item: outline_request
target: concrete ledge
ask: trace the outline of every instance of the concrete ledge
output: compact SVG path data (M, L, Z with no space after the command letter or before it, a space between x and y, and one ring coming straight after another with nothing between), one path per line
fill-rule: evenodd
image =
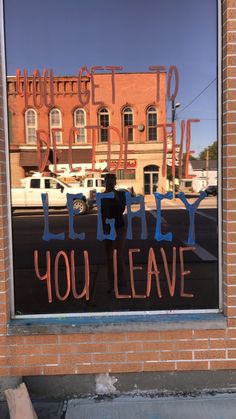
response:
M18 377L0 377L0 400L5 399L4 393L5 391L6 390L10 388L15 388L21 384L22 382L23 381L21 375L20 377L16 376Z
M194 371L172 372L150 372L128 373L115 373L111 375L117 378L115 385L116 392L112 393L114 396L131 393L135 394L139 393L150 393L163 395L166 394L195 394L201 392L223 392L236 390L236 371L220 371ZM92 374L52 376L35 376L23 377L32 398L57 399L75 397L77 396L82 397L92 396L96 395L96 385L95 381L96 375Z
M8 326L8 335L53 334L71 334L84 333L107 332L121 332L144 331L177 330L181 330L194 329L198 330L203 329L225 329L227 325L226 317L221 313L174 314L166 314L164 315L144 313L135 315L115 315L80 317L52 317L24 319L15 319L11 320Z

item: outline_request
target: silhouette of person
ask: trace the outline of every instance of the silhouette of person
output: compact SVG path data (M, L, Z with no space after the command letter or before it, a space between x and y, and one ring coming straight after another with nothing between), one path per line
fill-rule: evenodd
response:
M48 176L48 175L53 177L57 177L56 175L53 171L49 169L49 164L53 165L54 163L54 152L50 147L48 158L47 165L45 167L44 171L46 176ZM58 163L59 159L57 155L56 159L56 163Z
M103 223L103 230L105 234L110 234L110 225L106 223L106 219L115 219L115 225L116 236L115 240L106 239L103 241L105 248L107 260L107 274L109 285L109 292L112 292L114 289L114 281L113 258L113 250L117 248L117 259L118 281L118 285L122 287L126 284L124 260L123 253L125 244L126 230L123 213L124 213L126 204L125 192L121 191L117 191L115 188L116 182L116 178L115 174L109 173L105 175L105 192L114 192L114 198L110 199L108 198L102 199L101 207L101 211Z

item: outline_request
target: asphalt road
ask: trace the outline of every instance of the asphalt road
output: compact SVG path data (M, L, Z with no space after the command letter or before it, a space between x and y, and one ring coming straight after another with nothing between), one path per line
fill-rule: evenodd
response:
M12 220L13 232L14 254L14 264L17 268L30 262L22 258L22 252L26 254L26 249L38 249L43 250L47 249L68 250L75 247L80 250L85 248L91 253L93 260L93 264L101 262L101 255L94 249L102 247L102 243L97 240L97 214L96 210L88 214L75 217L74 230L78 233L85 232L85 240L74 239L74 240L69 239L69 218L66 211L51 211L49 218L49 232L55 234L64 233L66 239L62 240L57 240L53 239L47 242L43 238L43 234L45 221L42 211L41 214L34 210L29 210L24 212L19 212L14 215ZM218 246L217 239L217 208L198 208L195 217L195 228L196 248L202 248L202 260L209 260L210 255L212 255L212 259L217 258L217 250ZM161 231L163 235L171 231L173 237L171 243L164 240L158 243L162 246L172 245L173 246L187 246L189 227L189 215L187 210L183 208L164 208L161 212ZM157 213L155 209L150 209L146 211L146 215L148 238L145 240L141 240L141 223L137 217L133 222L133 240L127 240L127 247L133 248L138 246L141 250L158 244L154 238L157 221Z

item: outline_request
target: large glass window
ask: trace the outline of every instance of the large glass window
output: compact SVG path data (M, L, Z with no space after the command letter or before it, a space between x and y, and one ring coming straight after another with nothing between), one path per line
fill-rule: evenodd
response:
M217 2L213 0L150 1L148 5L142 2L112 2L112 8L93 0L86 2L66 1L55 8L54 2L43 0L40 9L36 0L6 0L5 5L7 68L7 93L11 142L9 148L11 180L13 266L14 276L12 287L14 315L19 316L47 315L84 317L118 313L138 313L209 312L220 311L220 291L218 235L221 226L218 222L218 150L220 138L217 117L219 63L217 59ZM81 40L76 60L72 40ZM55 32L59 48L52 48L52 36ZM127 29L121 32L120 25L114 24L114 16ZM52 143L52 129L60 130L55 132L56 143ZM92 19L80 19L78 25L78 16L90 16ZM33 21L34 30L28 30ZM75 127L80 130L75 136Z

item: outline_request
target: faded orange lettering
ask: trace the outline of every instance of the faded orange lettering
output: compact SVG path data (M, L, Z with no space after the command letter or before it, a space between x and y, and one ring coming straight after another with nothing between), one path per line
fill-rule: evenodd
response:
M52 302L52 298L51 279L51 266L50 251L46 251L46 271L45 275L40 275L39 271L38 258L38 250L35 250L34 253L34 263L35 273L38 279L41 280L46 280L48 297L48 302L50 303Z
M193 247L184 247L186 248L180 247L179 250L180 260L181 278L181 285L180 296L182 297L193 298L194 296L194 294L189 294L184 291L184 277L189 274L192 272L189 270L185 271L184 262L184 257L183 253L186 251L193 251L196 249Z
M153 248L150 248L149 250L148 259L148 263L147 282L147 287L146 296L150 298L152 280L152 276L154 275L156 280L156 284L158 296L160 298L162 298L161 287L160 289L159 273L160 273L157 266L155 255Z
M67 254L63 251L59 251L56 256L54 264L55 285L55 291L57 298L61 301L62 301L66 300L70 292L71 283L70 278L70 269L69 262ZM66 275L67 289L65 295L63 296L60 295L59 286L58 266L60 257L63 257L64 259L66 270Z
M129 259L130 277L131 289L132 293L132 297L135 298L139 299L142 298L146 298L146 295L144 294L136 294L135 286L134 281L134 271L136 270L140 270L144 269L140 266L134 266L133 263L133 253L137 253L140 252L140 249L129 249Z

